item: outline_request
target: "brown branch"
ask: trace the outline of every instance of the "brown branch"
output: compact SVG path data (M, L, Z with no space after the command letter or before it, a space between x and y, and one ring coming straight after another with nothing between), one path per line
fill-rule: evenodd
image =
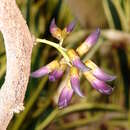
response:
M0 130L6 130L7 127L10 121L13 116L13 113L17 112L17 113L24 109L23 108L23 102L28 81L30 72L30 62L33 43L31 36L31 35L25 21L22 16L16 4L15 0L0 0L0 30L3 34L6 51L7 61L7 69L4 83L0 90Z

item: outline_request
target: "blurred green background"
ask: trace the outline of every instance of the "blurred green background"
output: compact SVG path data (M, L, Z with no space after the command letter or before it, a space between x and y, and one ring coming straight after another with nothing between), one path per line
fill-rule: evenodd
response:
M103 95L99 93L91 87L87 80L83 76L81 82L81 89L85 94L87 98L80 98L76 95L73 96L71 103L67 108L60 110L57 107L57 92L60 85L65 77L53 83L49 82L47 76L39 79L30 79L27 90L25 100L25 110L21 113L15 115L8 128L8 130L78 130L130 130L130 60L130 0L17 0L17 3L23 15L26 20L31 33L37 37L44 38L54 41L56 40L50 36L49 27L52 18L55 18L58 26L62 28L69 24L72 20L76 20L77 24L73 32L68 36L64 42L63 46L67 48L76 48L87 36L90 32L98 27L102 28L101 29L101 34L99 42L97 44L86 56L92 59L99 66L109 73L117 76L117 79L110 84L115 87L115 89L112 94L113 95L107 96ZM33 49L32 57L31 70L32 71L48 63L53 59L57 58L58 54L57 50L53 48L43 44L38 43ZM0 35L0 86L3 84L6 70L6 58L2 35Z

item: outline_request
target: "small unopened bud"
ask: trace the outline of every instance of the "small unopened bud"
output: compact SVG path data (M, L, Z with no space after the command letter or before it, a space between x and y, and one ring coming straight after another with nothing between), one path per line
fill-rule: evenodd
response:
M50 27L50 32L52 35L54 37L59 40L63 39L62 38L62 32L60 28L58 27L57 26L55 22L55 20L54 18L51 22Z
M105 81L111 81L116 79L116 76L113 76L106 73L101 69L93 62L91 60L87 60L85 63L86 66L92 69L92 72L95 77L100 80Z
M71 67L70 72L70 80L71 86L75 93L81 97L85 97L84 96L80 89L80 79L78 69L75 67Z
M87 79L91 84L93 88L94 88L101 93L104 94L110 95L113 91L113 88L105 83L105 82L100 80L93 76L93 74L89 71L90 72L85 72L84 74Z
M69 104L71 100L73 93L73 89L69 86L68 85L64 87L61 92L59 97L58 104L58 105L60 109L63 108L67 107Z
M51 62L45 66L44 66L37 70L31 73L31 77L38 78L48 74L54 70L58 68L59 68L59 64L57 60L55 60Z
M98 28L97 30L89 35L86 39L76 50L80 56L82 56L87 52L88 52L89 49L94 45L95 45L95 44L98 40L100 34L100 30Z

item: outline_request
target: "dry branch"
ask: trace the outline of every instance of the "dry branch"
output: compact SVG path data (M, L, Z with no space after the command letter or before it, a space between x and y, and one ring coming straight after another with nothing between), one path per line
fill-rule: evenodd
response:
M5 46L7 59L7 65L6 67L7 69L4 83L0 90L0 130L6 130L7 127L12 117L15 112L19 112L24 109L23 105L23 102L28 81L30 72L30 66L31 54L33 45L33 41L32 40L31 35L24 19L21 14L21 13L16 4L15 0L0 0L0 31L2 32L4 39Z

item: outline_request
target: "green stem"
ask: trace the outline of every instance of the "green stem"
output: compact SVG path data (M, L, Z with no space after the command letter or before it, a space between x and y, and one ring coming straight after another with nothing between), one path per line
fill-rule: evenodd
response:
M68 64L70 61L70 60L67 54L65 53L67 52L62 51L65 49L63 47L58 44L57 44L54 42L49 41L45 39L38 39L40 38L36 39L36 42L44 43L55 48L62 54Z
M72 106L70 106L64 109L59 110L58 108L54 109L47 118L40 123L35 129L36 130L43 130L46 126L47 128L48 124L54 120L61 118L70 113L72 113L82 111L96 110L97 113L97 110L102 111L100 110L115 112L113 111L120 112L118 111L123 112L121 108L117 105L111 104L107 105L105 104L101 104L85 103L79 103L77 104L76 104Z
M52 122L58 113L59 112L57 108L56 109L52 111L50 115L38 126L34 129L36 130L42 130L51 122Z

